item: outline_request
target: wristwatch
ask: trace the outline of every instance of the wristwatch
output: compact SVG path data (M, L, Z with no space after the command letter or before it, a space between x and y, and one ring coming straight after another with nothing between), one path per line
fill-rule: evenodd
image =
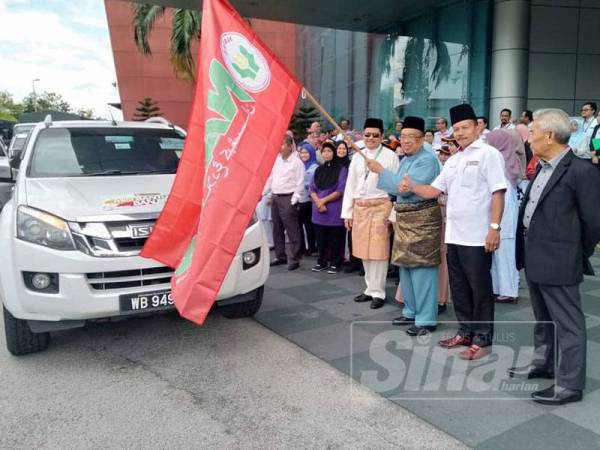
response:
M497 223L491 223L490 226L491 229L496 231L500 231L501 229L500 225Z

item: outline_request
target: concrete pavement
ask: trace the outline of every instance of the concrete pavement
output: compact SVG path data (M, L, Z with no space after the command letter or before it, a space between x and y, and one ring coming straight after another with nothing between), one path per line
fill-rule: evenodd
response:
M342 448L465 448L462 444L398 406L376 395L325 363L250 319L231 321L213 313L204 327L198 327L171 314L147 318L93 325L83 329L55 334L50 349L44 353L15 358L5 350L3 328L0 340L0 448Z

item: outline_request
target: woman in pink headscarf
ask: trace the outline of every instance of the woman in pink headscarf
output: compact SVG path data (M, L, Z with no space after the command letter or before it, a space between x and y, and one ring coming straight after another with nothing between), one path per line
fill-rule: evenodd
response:
M525 176L526 167L532 156L532 153L528 143L529 133L529 128L523 124L518 124L515 131L517 137L520 138L520 142L523 144L522 148L522 152L519 152L519 159L522 170L522 175Z
M527 170L531 161L535 158L532 152L528 141L529 137L529 127L523 124L519 124L516 128L516 132L518 133L520 138L523 143L524 149L524 156L520 160L523 165L523 180L519 183L518 188L518 197L520 202L524 196L524 194L527 189L529 182L529 178L527 175ZM537 161L532 163L535 167L535 165Z
M499 303L518 303L519 276L515 260L515 246L518 215L517 184L523 179L525 167L521 163L521 155L524 155L524 147L521 138L511 130L497 129L487 134L486 139L488 144L499 150L504 160L504 170L508 188L505 194L505 203L500 232L501 244L498 250L493 253L491 274L492 274L493 291L496 296L495 301Z

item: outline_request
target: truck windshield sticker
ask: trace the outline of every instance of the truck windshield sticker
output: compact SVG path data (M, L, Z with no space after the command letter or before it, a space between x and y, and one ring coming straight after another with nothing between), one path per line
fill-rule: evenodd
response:
M169 138L161 137L160 140L159 145L161 149L166 150L183 150L184 142L184 140L179 138Z
M105 141L109 143L130 143L134 140L133 136L105 136Z
M139 193L135 194L126 194L115 198L111 198L103 200L104 207L116 208L127 207L139 207L150 206L163 203L166 199L167 195L160 193Z

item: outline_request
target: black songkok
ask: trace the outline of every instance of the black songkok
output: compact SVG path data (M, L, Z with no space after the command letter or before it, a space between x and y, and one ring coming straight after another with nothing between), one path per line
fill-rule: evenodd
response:
M378 128L382 134L384 130L384 127L383 122L381 119L377 118L367 118L364 124L364 128L362 129L371 128Z
M425 131L425 123L423 119L419 117L409 116L408 116L404 118L403 125L403 129L415 129L421 131L423 134Z
M473 120L477 123L477 117L471 105L469 104L460 104L455 106L450 109L450 116L452 125L459 122L466 120Z

